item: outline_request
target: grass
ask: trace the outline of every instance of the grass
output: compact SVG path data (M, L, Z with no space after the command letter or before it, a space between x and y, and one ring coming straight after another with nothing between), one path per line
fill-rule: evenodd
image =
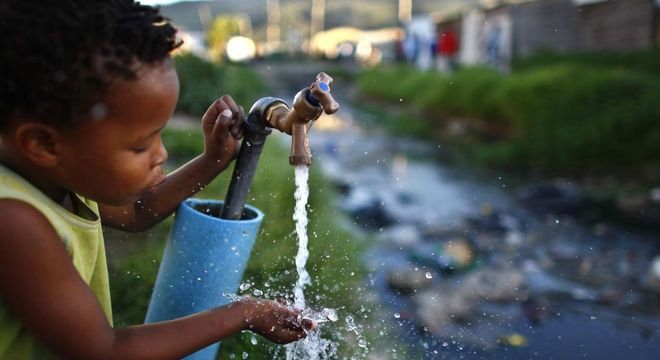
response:
M404 67L381 68L365 72L358 77L358 86L362 97L388 104L389 115L382 122L396 133L419 134L420 120L436 140L452 145L474 163L492 167L513 169L520 172L561 175L597 175L612 173L618 176L638 176L660 169L657 157L660 152L660 110L660 80L657 69L649 64L660 58L656 49L640 55L584 55L569 57L552 56L519 63L512 74L504 75L487 68L465 68L453 74L426 72ZM452 125L461 124L463 131L452 132ZM590 66L588 61L594 61L598 66Z

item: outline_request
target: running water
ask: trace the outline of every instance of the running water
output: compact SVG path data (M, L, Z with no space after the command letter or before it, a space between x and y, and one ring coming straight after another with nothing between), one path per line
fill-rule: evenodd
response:
M309 167L305 165L295 166L295 179L296 189L294 195L296 202L293 218L296 224L296 231L298 239L298 251L295 260L298 276L294 291L294 304L297 308L304 309L303 316L320 322L337 320L336 312L332 309L324 309L320 314L307 308L304 293L304 287L312 282L305 267L309 254L307 247L308 243L307 229L308 221L306 207L309 195L308 179L309 175ZM286 345L286 360L303 359L316 360L333 358L336 354L336 344L329 340L321 338L320 330L308 332L306 339Z
M294 289L294 305L299 308L306 309L306 303L304 293L304 287L311 282L310 276L305 267L309 255L307 230L308 220L306 206L308 201L309 193L308 181L309 175L309 167L306 165L299 165L295 167L295 179L296 189L294 195L296 202L293 218L296 224L296 231L298 239L298 251L295 260L298 275L298 279Z

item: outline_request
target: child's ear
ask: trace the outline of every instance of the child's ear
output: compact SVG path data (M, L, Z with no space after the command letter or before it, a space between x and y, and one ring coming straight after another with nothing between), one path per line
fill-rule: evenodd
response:
M31 160L36 164L43 167L53 167L57 165L59 161L58 157L57 144L61 134L53 127L43 123L30 121L19 125L15 132L15 139L18 149L25 156Z

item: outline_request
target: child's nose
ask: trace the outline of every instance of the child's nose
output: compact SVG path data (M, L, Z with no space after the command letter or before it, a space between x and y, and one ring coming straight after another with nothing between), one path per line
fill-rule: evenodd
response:
M154 167L159 166L160 166L165 163L168 157L168 153L162 142L160 142L160 144L154 160Z

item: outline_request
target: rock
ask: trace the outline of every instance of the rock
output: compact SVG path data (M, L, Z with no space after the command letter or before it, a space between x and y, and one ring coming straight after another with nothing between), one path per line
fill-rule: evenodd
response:
M428 287L431 283L432 278L427 277L425 270L410 268L400 268L395 270L390 271L387 276L387 281L390 288L404 294L408 294Z
M456 238L445 241L430 243L424 243L412 248L408 255L410 259L424 265L437 269L446 274L452 273L463 270L473 265L475 260L475 253L468 240L461 238Z
M557 180L549 183L544 183L526 186L519 190L517 194L518 199L526 206L534 210L542 213L565 214L573 214L585 206L585 198L580 188L566 181Z
M658 188L654 188L649 191L649 196L652 202L660 203L660 187L656 187Z
M643 279L642 284L644 288L660 295L660 256L656 256L651 262L648 270L646 274Z
M395 222L385 211L383 201L373 192L365 188L353 188L344 199L341 206L346 211L355 219L357 223L361 224L367 227L378 228L387 226Z
M510 319L518 313L518 307L503 303L494 303L498 301L523 301L527 298L524 289L524 279L520 271L510 268L494 267L466 275L464 281L450 283L446 282L439 283L431 288L420 291L412 297L416 317L426 330L438 338L460 338L462 344L487 349L497 346L499 338L503 332L507 331L505 327L498 324L507 324L506 319ZM484 322L475 319L486 318L490 321ZM470 326L464 325L470 322Z
M463 297L470 299L485 300L499 302L521 301L527 298L528 295L526 290L525 277L521 271L512 267L498 268L492 267L482 269L476 272L469 274L464 280L460 291Z
M598 298L598 293L596 290L575 282L556 277L542 270L534 260L526 260L523 264L523 270L527 284L532 294L554 295L570 297L576 300L585 301L596 301Z
M616 199L616 209L618 210L620 217L627 221L632 222L645 227L656 229L660 229L660 201L653 200L660 196L656 193L660 191L656 188L647 194L643 194L639 193L635 194L629 194L619 195Z
M385 230L378 234L376 238L380 241L390 243L402 247L410 247L418 244L421 240L421 236L419 230L414 225L408 224L403 224L399 225L395 225L387 228Z

